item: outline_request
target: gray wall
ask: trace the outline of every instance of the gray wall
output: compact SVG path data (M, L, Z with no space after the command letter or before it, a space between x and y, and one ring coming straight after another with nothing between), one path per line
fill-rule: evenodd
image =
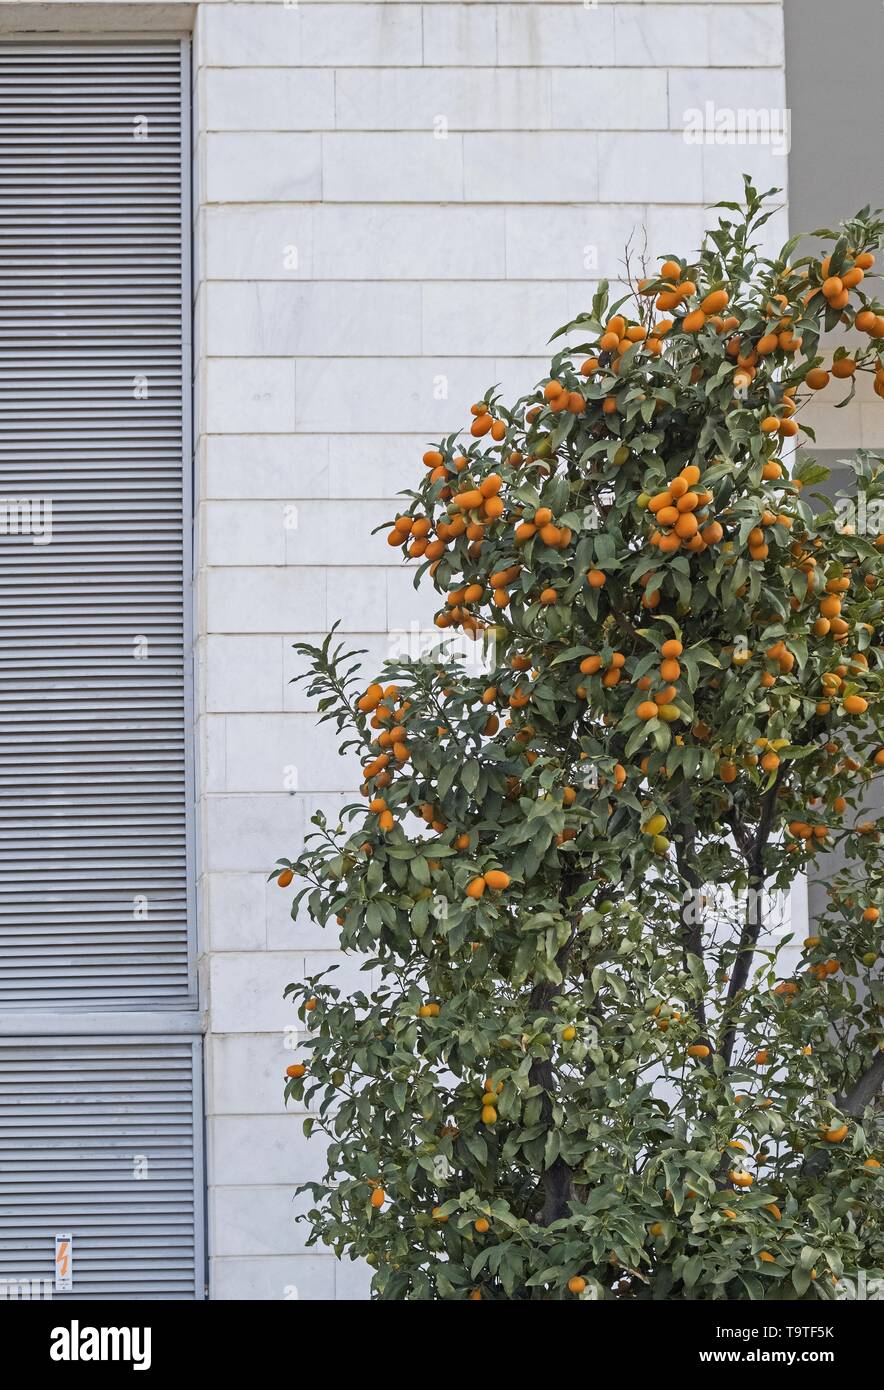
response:
M789 169L790 224L793 230L830 226L840 218L853 213L870 201L873 207L884 206L884 163L879 152L883 110L880 81L884 46L884 4L876 0L784 0L787 102L792 114L792 136Z

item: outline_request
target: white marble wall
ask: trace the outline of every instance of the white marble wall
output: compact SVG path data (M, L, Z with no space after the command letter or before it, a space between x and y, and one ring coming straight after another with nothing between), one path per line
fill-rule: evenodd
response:
M351 785L353 768L336 758L334 738L314 727L294 675L291 642L304 634L320 637L339 615L346 633L378 659L388 652L391 631L426 619L428 608L373 528L412 476L427 439L465 423L467 405L497 380L516 393L540 375L548 333L587 304L600 275L616 277L626 241L663 251L694 248L703 230L706 203L738 193L744 168L764 187L785 183L787 162L764 146L687 146L682 135L684 109L705 103L778 110L785 104L781 4L734 0L589 4L543 0L524 2L301 3L204 3L197 8L194 56L196 183L196 374L198 453L198 709L201 925L208 1010L209 1227L212 1294L218 1297L349 1299L364 1294L364 1279L350 1266L303 1247L303 1228L293 1226L292 1188L318 1170L320 1151L301 1137L301 1116L282 1112L283 1030L292 1017L281 990L335 946L328 933L287 919L288 896L264 881L278 853L295 853L312 807L335 804ZM298 792L285 790L290 767L297 768Z

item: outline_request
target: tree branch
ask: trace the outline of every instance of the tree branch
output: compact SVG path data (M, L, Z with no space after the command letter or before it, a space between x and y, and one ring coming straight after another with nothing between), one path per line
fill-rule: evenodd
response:
M762 925L761 913L758 909L758 896L764 884L764 853L774 821L777 798L786 765L781 763L774 782L763 797L758 824L748 856L749 882L749 898L746 917L738 947L725 1005L725 1014L731 1011L737 998L745 988L750 972L755 949ZM720 1052L726 1064L730 1065L737 1034L736 1022L730 1021L722 1038Z
M538 1218L539 1224L546 1227L567 1214L572 1190L572 1170L559 1155L550 1167L544 1170L541 1179L543 1206ZM553 1093L555 1089L555 1075L551 1058L535 1061L530 1068L529 1077L531 1084L539 1087L541 1092L541 1121L547 1130L552 1129L553 1111ZM533 1013L544 1010L561 989L546 980L534 986L529 1001L529 1011ZM568 957L577 932L577 920L572 920L571 933L556 955L556 964L564 979ZM574 873L565 875L562 886L566 899L577 886Z
M872 1102L884 1085L884 1052L878 1049L873 1060L848 1093L841 1099L840 1106L841 1110L855 1119L859 1119L868 1104Z
M681 836L675 836L675 849L676 861L681 880L691 891L691 903L685 903L683 893L680 908L681 938L684 955L693 954L703 962L704 954L701 918L699 908L700 877L695 868L696 854L696 829L690 806L690 796L687 784L683 784L679 792ZM702 1036L701 1041L708 1045L705 997L701 994L696 1010ZM711 1057L704 1060L709 1064Z

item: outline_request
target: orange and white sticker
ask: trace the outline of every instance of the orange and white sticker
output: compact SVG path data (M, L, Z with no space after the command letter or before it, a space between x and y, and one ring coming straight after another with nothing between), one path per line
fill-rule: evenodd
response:
M72 1291L72 1234L56 1234L55 1239L55 1290L59 1292Z

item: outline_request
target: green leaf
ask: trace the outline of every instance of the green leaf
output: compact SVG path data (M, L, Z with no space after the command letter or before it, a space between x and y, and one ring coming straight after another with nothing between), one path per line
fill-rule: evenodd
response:
M473 793L478 785L480 769L479 764L476 760L472 759L464 763L460 772L460 780L465 790L469 793Z

